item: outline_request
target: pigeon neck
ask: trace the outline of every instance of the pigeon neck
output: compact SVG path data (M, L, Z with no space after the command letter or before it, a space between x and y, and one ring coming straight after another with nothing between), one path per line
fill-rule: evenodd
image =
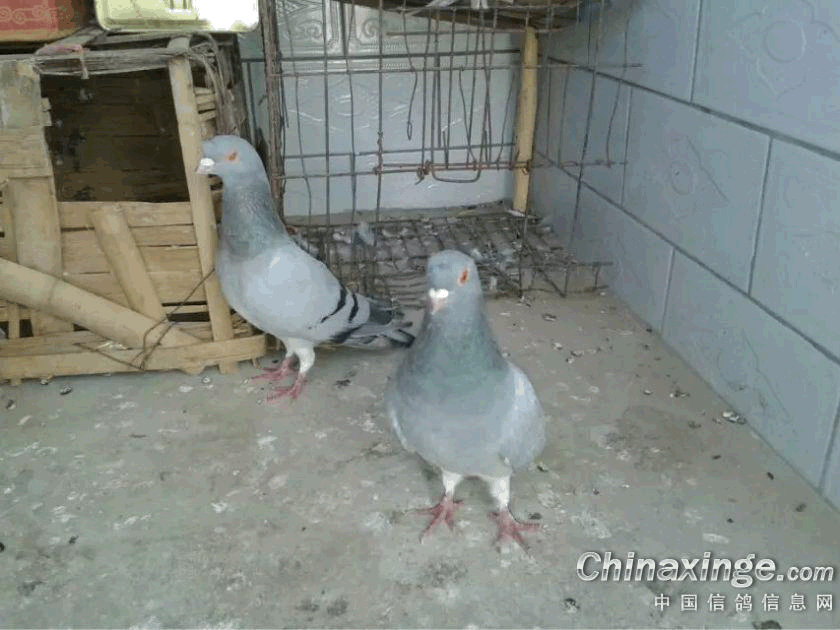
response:
M223 210L221 226L221 237L233 253L242 256L253 256L263 251L266 247L280 239L290 238L274 206L270 189L267 179L254 179L247 181L223 182Z
M446 313L442 312L428 322L428 332L434 343L422 344L425 351L434 354L434 362L453 374L464 374L475 373L476 368L483 369L500 369L505 365L505 360L496 344L492 330L482 305L475 305L474 309Z

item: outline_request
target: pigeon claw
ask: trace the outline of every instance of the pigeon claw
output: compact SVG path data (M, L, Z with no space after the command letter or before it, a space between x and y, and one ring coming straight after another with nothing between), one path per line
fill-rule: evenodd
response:
M265 399L269 402L274 402L280 399L289 396L292 400L296 400L301 393L305 379L303 376L299 375L291 387L287 388L276 388L273 393Z
M495 543L499 543L505 539L511 539L518 543L526 552L530 548L522 536L520 532L535 531L541 528L540 524L528 522L520 522L515 519L507 509L499 512L493 512L489 515L497 522L499 529Z
M429 508L418 509L417 512L421 514L427 514L432 515L432 519L420 535L421 542L427 534L434 528L444 522L448 525L450 529L454 529L454 517L457 507L461 505L462 500L455 501L451 495L444 494L438 504Z
M277 368L262 368L264 373L253 377L251 380L259 380L278 381L284 379L292 372L291 365L293 357L290 357L283 360L283 361Z

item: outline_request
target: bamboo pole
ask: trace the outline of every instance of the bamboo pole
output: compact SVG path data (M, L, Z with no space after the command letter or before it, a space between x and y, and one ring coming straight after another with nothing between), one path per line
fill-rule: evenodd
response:
M0 297L12 302L45 312L56 318L75 323L129 348L141 348L155 344L159 341L161 346L171 347L198 343L200 340L176 328L167 329L168 322L160 323L148 317L49 275L0 258Z
M0 206L4 212L4 233L8 248L6 255L9 261L17 262L17 252L16 241L14 230L14 222L10 205L7 203ZM8 339L16 339L20 338L21 309L19 305L9 301L6 306L8 315ZM21 384L21 378L11 376L10 381L11 386L17 386Z
M16 240L14 232L14 222L9 204L3 204L0 207L4 212L4 229L6 242L9 250L5 253L5 257L12 262L17 262L17 255ZM7 304L8 320L8 339L15 339L20 337L20 308L18 304L10 302Z
M62 258L59 219L51 161L43 129L44 120L40 76L33 65L27 62L7 61L0 64L0 136L29 136L31 140L20 142L17 146L5 147L0 162L12 167L13 172L23 166L30 173L24 177L10 176L4 195L4 205L8 202L14 227L17 260L25 265L56 276L62 273ZM70 324L41 313L30 313L33 334L40 335L71 330Z
M145 265L140 251L131 233L123 212L115 205L110 204L91 211L89 217L100 245L132 309L156 321L166 320L166 314Z
M533 143L536 120L537 98L537 80L538 44L535 28L527 27L523 36L523 43L521 53L521 83L518 103L516 145L516 161L528 162L529 166L514 171L514 184L513 209L523 213L527 212L530 177L530 165L533 155Z
M205 283L206 297L214 340L219 341L232 339L234 335L230 309L222 293L218 278L209 272L214 268L216 245L216 224L211 193L207 177L196 173L199 162L203 155L202 146L201 122L199 117L190 63L186 56L189 49L189 37L176 37L167 45L170 50L180 51L185 53L169 60L169 74L176 114L186 178L192 210L202 276L209 276ZM224 361L219 364L220 373L232 373L237 370L236 361Z

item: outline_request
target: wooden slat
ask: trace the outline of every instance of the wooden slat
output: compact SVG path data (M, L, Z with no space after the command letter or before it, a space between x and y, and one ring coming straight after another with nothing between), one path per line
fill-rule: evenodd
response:
M0 356L8 357L15 356L26 356L78 352L79 348L77 344L81 343L89 347L103 346L114 349L120 349L114 343L95 333L88 331L75 331L64 333L57 333L41 337L31 337L12 340L0 341ZM202 341L212 341L212 333L209 322L184 322L179 324L179 328ZM250 327L244 322L239 321L235 326L236 337L251 336Z
M231 339L233 332L229 305L225 301L216 275L211 273L214 266L216 246L216 229L212 197L207 177L195 172L202 157L201 134L201 124L198 113L190 63L186 56L189 46L189 37L179 37L173 39L168 46L169 50L180 51L185 54L169 61L169 74L178 125L185 172L192 208L202 275L209 275L205 285L209 314L215 339L220 341ZM236 370L236 364L232 362L222 362L219 367L221 372L230 373Z
M135 227L130 229L131 234L139 246L157 246L159 247L196 245L196 240L194 228L190 225L173 225L169 226Z
M43 128L39 126L19 129L9 128L0 128L0 173L5 178L21 178L37 176L51 176L50 163L45 145Z
M192 225L192 210L189 202L152 203L145 202L119 201L117 202L59 202L59 209L62 228L84 228L91 227L87 217L88 213L106 205L116 203L117 207L123 212L130 227L180 225Z
M51 105L48 98L42 98L42 126L47 127L52 125L52 119L50 111L51 109Z
M164 308L167 313L171 315L172 313L185 314L206 313L207 309L206 304L187 304L179 306L180 302L172 303L167 303L164 300ZM29 309L12 304L4 300L0 300L0 322L6 321L10 321L9 309L13 307L18 307L19 316L19 320L26 320L30 318ZM127 302L124 295L119 296L122 302L107 295L101 295L127 307ZM76 285L94 292L90 287L82 287L80 283Z
M99 252L89 252L87 248L92 247L99 248L93 230L62 231L62 245L67 248L64 259L67 270L73 272L90 272L105 271L111 267L103 264L104 258L100 257ZM175 247L185 250L195 249L195 233L192 226L165 226L161 227L149 227L129 228L131 234L142 250L150 250L154 252L162 250L173 251ZM194 258L195 268L198 269L198 259ZM182 257L178 261L185 261L190 260ZM89 254L90 260L84 260ZM160 259L155 256L154 260Z
M88 374L98 374L112 372L135 372L139 370L126 364L137 359L138 350L110 350L102 348L101 352L82 350L72 353L20 356L0 356L0 374L7 378L19 379L52 376ZM266 354L266 340L263 334L217 342L206 342L172 348L159 347L147 358L146 369L152 371L181 369L190 373L198 373L206 366L224 362L233 363L244 360L251 360Z
M205 303L179 305L179 303L173 304L168 304L164 303L164 308L168 315L175 313L180 315L189 314L207 313L207 308ZM8 321L8 308L13 305L3 300L0 300L0 322L4 321ZM20 320L22 321L30 318L29 310L24 307L18 307Z
M28 309L0 299L0 322L5 321L10 322L10 326L11 324L13 312L17 308L18 317L18 321L26 320L30 318L30 314Z
M82 212L107 204L114 204L123 209L131 228L132 235L139 245L158 246L181 245L196 245L195 233L191 221L191 211L187 202L180 202L169 204L145 204L129 202L65 202L59 204L60 221L65 235L72 234L65 230L93 229L89 222L85 224ZM142 209L135 213L130 208L136 206L161 207L161 210L148 212ZM3 244L4 237L0 235L0 257L7 246ZM0 233L5 231L7 222L0 220ZM68 211L67 206L72 206Z
M201 93L203 94L196 93L196 101L199 111L203 111L207 109L215 108L216 104L215 97L212 91L209 93Z
M41 126L42 96L40 86L40 78L34 67L29 63L13 61L0 61L0 101L3 114L0 118L0 129L17 129Z
M149 272L150 279L161 302L165 304L180 303L187 298L200 281L201 277L197 269L192 271ZM127 307L128 301L118 282L112 273L107 272L82 274L65 273L63 279L67 282ZM199 286L189 299L190 303L206 300L203 286Z
M169 315L176 314L180 315L202 313L207 313L207 308L206 303L194 304L164 304L164 308Z
M31 337L0 342L0 357L30 356L79 352L79 348L76 344L80 343L90 347L95 347L101 345L105 347L126 349L93 332L87 331L72 331L74 332L59 333L38 337ZM209 328L209 323L198 323L189 328L185 324L183 329L198 339L205 341L212 340Z
M61 242L64 249L64 266L66 271L70 273L89 273L106 272L110 271L110 266L104 254L98 245L94 232L90 231L63 232L61 236ZM191 271L200 269L197 246L176 246L170 247L160 246L141 246L140 250L147 270L151 272L164 271Z
M132 309L154 320L162 320L166 318L166 314L154 287L137 244L122 213L113 206L107 206L91 212L90 217L98 242L108 261L110 266L125 294Z

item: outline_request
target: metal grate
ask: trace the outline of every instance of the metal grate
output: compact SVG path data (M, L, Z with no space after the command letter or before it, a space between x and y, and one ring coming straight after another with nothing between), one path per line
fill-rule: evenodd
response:
M552 73L566 71L574 65L550 56L558 29L574 21L587 22L596 42L607 3L596 0L540 0L512 5L492 2L489 10L476 11L454 4L441 9L418 9L426 0L259 0L262 17L262 47L268 106L265 134L258 137L284 221L298 232L299 243L321 258L348 287L413 308L423 305L426 260L434 252L453 247L471 255L477 262L484 287L489 295L521 295L525 290L544 289L563 295L600 289L608 262L578 263L538 218L510 212L503 202L452 211L410 209L401 194L411 185L459 187L457 204L469 197L488 201L490 196L500 197L497 185L506 170L574 167L580 191L584 167L592 165L620 166L606 147L606 159L594 159L588 148L595 90L590 98L582 151L571 160L543 154L536 145L528 159L517 154L514 124L521 59L513 34L536 28L543 52L536 65L550 86ZM543 113L547 130L550 126L553 103ZM405 207L400 217L384 208ZM575 221L580 210L575 200Z
M537 218L505 210L500 204L493 204L473 209L436 212L408 218L390 218L384 213L376 223L332 223L328 225L290 224L300 243L306 243L310 251L324 261L348 288L398 303L405 308L422 308L426 289L425 270L428 256L444 249L457 249L471 256L476 262L485 292L489 297L518 296L529 290L555 291L561 295L594 291L604 287L602 268L612 263L580 263L567 253L548 227Z

